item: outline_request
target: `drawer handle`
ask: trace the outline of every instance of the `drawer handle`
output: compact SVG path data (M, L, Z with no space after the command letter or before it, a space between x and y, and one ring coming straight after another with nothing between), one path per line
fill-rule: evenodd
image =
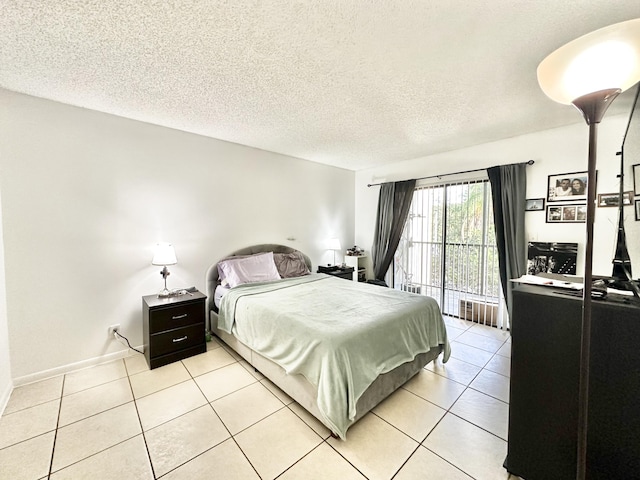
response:
M177 343L185 340L189 337L185 335L186 336L176 339L172 339L173 343Z
M185 314L180 315L176 316L174 316L173 315L172 320L175 320L187 317L189 315L185 313Z

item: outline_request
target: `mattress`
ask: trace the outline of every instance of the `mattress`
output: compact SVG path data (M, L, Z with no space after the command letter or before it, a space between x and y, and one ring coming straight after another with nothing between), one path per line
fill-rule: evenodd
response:
M222 298L230 289L221 285L219 285L215 288L214 295L214 304L219 311L219 309Z

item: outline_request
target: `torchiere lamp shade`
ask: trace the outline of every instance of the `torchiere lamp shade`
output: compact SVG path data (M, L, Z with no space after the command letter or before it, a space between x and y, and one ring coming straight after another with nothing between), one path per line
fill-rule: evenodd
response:
M538 66L537 76L540 87L547 96L558 103L571 104L578 98L590 93L612 89L626 90L640 80L640 18L605 27L587 34L572 41L559 48L545 58Z

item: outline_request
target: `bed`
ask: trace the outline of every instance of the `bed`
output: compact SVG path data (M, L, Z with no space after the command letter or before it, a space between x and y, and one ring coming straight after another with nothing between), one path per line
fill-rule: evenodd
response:
M374 285L346 280L313 272L309 257L290 247L272 244L249 247L233 252L211 266L207 273L207 309L211 331L255 368L329 428L334 436L345 439L349 427L442 353L444 362L448 360L450 352L445 326L437 303L431 298ZM261 262L261 267L243 268L250 262ZM261 274L251 278L258 269Z

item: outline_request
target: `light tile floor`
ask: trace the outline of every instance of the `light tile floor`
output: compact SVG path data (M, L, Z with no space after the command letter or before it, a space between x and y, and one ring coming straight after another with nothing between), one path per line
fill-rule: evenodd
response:
M0 422L0 479L186 479L213 478L236 479L399 479L480 479L495 480L511 478L502 466L507 450L507 436L510 339L508 333L457 319L445 318L452 346L452 357L448 363L433 362L349 430L347 442L335 439L326 428L237 355L214 340L206 353L150 371L142 354L14 389Z

